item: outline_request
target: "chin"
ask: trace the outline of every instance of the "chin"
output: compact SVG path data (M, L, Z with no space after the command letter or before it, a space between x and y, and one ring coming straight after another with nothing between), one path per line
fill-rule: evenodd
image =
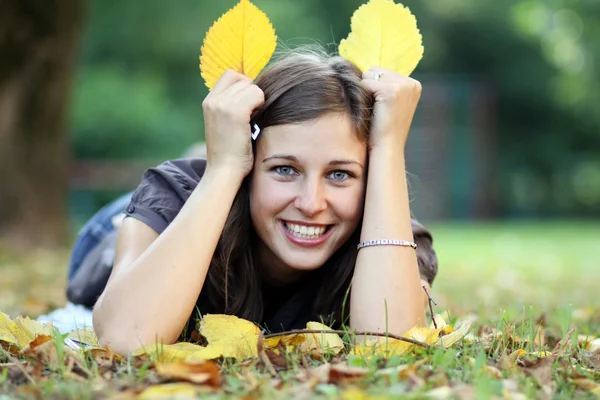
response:
M299 255L296 257L290 257L289 253L285 256L281 257L281 260L290 268L299 271L310 271L317 270L325 264L329 257L318 256L314 257L303 255Z

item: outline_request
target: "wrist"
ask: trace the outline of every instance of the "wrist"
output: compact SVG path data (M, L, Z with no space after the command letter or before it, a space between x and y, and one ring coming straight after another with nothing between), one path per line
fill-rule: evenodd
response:
M211 164L210 161L207 165L202 179L209 181L216 181L225 182L230 184L239 186L247 175L248 173L245 169L239 166L231 164Z
M379 156L383 156L404 157L405 151L405 143L404 141L394 137L388 137L379 139L373 141L369 150L369 155L376 154Z

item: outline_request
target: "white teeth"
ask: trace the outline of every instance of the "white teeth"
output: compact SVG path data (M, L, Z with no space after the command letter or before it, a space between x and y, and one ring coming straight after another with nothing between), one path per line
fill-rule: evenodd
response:
M293 236L303 238L314 239L322 236L327 227L321 226L317 227L313 226L309 227L303 225L299 225L285 222L284 224L286 228Z

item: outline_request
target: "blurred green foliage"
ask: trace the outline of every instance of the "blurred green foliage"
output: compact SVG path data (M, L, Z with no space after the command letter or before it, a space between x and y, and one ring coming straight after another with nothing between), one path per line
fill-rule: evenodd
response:
M479 82L492 88L495 99L495 114L492 118L498 145L494 187L499 216L598 216L600 212L600 116L596 109L600 103L600 1L591 0L405 0L417 18L424 39L425 55L414 76L424 82L432 78L453 81ZM89 0L87 28L82 42L80 63L73 100L72 127L72 153L76 159L170 158L179 156L187 146L203 137L201 103L207 92L198 70L199 49L205 33L215 19L235 4L234 0L215 2L200 0L121 2L114 0ZM364 2L360 0L254 0L255 4L268 14L284 47L316 42L326 45L339 42L348 33L351 13Z

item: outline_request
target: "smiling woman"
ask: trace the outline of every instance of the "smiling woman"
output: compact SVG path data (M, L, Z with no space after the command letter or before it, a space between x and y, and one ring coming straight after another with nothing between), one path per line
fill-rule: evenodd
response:
M363 75L349 60L311 51L294 51L276 61L253 82L230 69L219 79L204 102L207 148L207 159L174 159L146 172L129 205L119 234L113 272L94 309L94 325L101 342L122 353L156 341L171 343L177 340L188 322L208 313L227 313L249 319L272 331L301 328L310 320L323 320L336 327L349 321L351 327L369 331L384 331L388 320L390 332L401 333L424 320L422 285L432 284L437 264L430 233L410 217L404 167L404 144L420 91L419 83L386 70L377 81L370 70ZM390 238L417 242L417 252L409 246L374 246L358 251L358 242ZM262 128L257 141L251 141L250 121Z

